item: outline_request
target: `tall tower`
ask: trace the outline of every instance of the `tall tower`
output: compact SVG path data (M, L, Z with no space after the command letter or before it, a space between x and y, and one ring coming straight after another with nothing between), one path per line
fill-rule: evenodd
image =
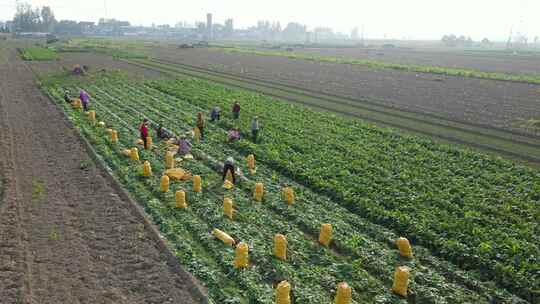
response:
M206 27L207 33L207 39L209 40L213 40L213 30L212 15L213 14L209 13L207 15L207 23Z

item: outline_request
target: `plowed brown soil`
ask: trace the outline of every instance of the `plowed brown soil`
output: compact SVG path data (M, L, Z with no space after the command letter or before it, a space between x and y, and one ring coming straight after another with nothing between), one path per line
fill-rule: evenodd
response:
M388 105L401 109L440 116L445 118L526 133L538 134L538 130L528 130L527 125L528 120L540 118L540 85L481 79L419 73L404 71L371 69L364 66L291 59L282 57L264 56L249 54L229 53L216 50L197 49L183 50L168 48L154 49L154 57L178 63L201 67L221 72L257 78L263 81L273 81L330 94Z
M14 50L7 51L7 60L0 60L0 174L5 180L0 208L0 302L4 304L17 303L130 303L199 303L188 289L194 285L173 270L173 265L167 264L165 255L159 248L158 244L134 213L129 201L125 200L97 166L93 162L70 124L51 102L41 94L35 84L34 76L26 63L18 59Z

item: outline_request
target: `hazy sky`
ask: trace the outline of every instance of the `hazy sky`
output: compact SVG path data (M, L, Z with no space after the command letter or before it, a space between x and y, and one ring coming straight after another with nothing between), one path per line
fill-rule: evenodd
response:
M150 25L155 24L174 24L179 21L187 21L191 23L204 20L207 12L213 13L215 22L221 23L228 18L233 18L237 27L243 28L254 24L261 19L280 21L283 27L290 21L301 22L311 28L318 26L328 26L348 34L353 27L364 25L366 38L399 38L408 37L418 39L434 38L438 39L444 34L452 33L469 36L477 40L487 37L491 39L506 39L513 24L515 31L520 31L532 37L540 34L540 0L369 0L330 0L324 1L302 0L195 0L189 1L181 0L87 0L83 1L71 0L28 0L31 4L40 6L47 5L51 6L58 19L70 19L96 21L105 14L105 1L107 9L107 16L129 21L134 24ZM12 19L15 8L15 0L0 0L0 20Z

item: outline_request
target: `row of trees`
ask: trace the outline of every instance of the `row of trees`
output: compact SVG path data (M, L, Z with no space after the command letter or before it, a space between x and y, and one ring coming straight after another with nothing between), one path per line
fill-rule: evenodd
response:
M47 6L42 7L41 9L37 8L32 8L30 4L24 3L18 3L16 9L16 13L13 20L13 27L15 31L24 32L52 32L54 28L57 23L53 12L51 8Z
M469 37L461 36L457 37L457 36L452 34L450 35L444 35L441 40L446 46L450 46L453 47L458 46L462 46L469 47L473 45L473 40Z
M64 34L78 35L91 30L94 26L94 22L79 22L71 20L65 20L57 21L51 8L47 6L41 8L34 8L30 5L26 3L18 3L16 9L16 13L13 20L13 31L18 32L46 32ZM105 32L113 34L120 34L122 27L130 26L130 22L121 21L114 19L107 19L101 18L97 26Z

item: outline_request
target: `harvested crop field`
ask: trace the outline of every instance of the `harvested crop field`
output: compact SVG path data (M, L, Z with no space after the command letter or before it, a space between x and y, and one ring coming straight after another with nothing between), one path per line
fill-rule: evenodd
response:
M0 63L0 121L2 129L0 136L0 171L5 179L0 210L0 303L200 303L190 289L196 286L188 275L176 270L174 263L170 264L151 227L144 224L132 204L100 167L96 166L83 144L61 112L37 88L32 71L16 56L15 49L6 50L7 61Z
M366 99L399 108L442 116L447 118L522 132L535 132L522 127L528 120L540 117L540 109L538 105L540 98L539 85L520 83L416 73L392 70L372 70L367 67L291 59L280 57L230 53L214 50L197 49L189 50L165 49L154 50L154 56L161 59L257 78L269 81L277 81L316 91L359 99Z
M373 60L395 63L437 66L453 68L465 68L493 72L500 72L520 74L540 74L540 53L534 54L505 53L504 51L488 51L478 50L474 51L443 49L433 48L434 49L378 48L307 48L305 49L295 49L294 52L298 53L323 56Z

